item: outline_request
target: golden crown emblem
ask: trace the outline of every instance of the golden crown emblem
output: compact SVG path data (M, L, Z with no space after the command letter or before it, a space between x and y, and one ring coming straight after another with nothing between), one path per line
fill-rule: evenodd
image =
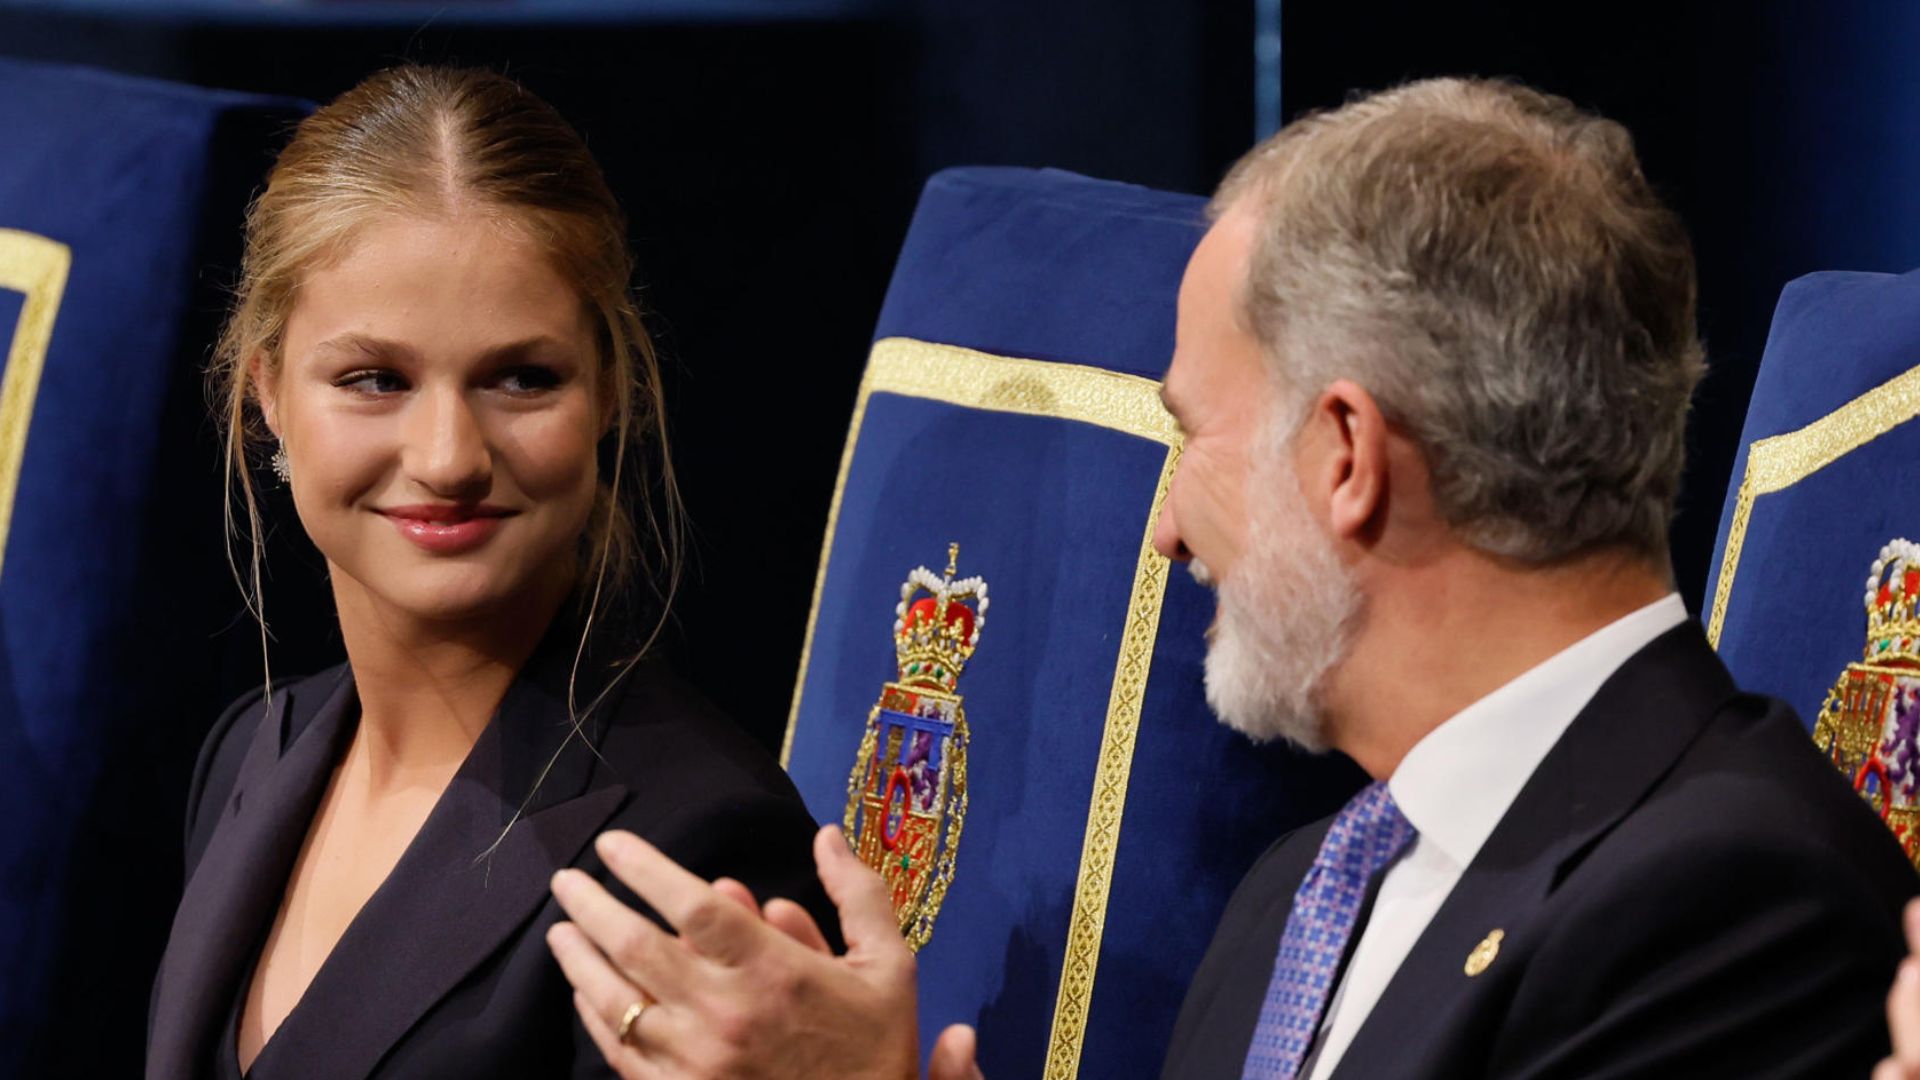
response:
M953 878L968 799L967 778L969 731L957 680L978 647L988 605L986 582L977 576L956 580L958 544L951 544L944 576L922 566L911 571L901 589L893 626L898 679L885 683L868 718L850 778L843 824L857 854L886 881L904 940L915 952L926 944Z
M1870 567L1865 589L1866 633L1863 659L1848 664L1828 692L1814 724L1813 740L1888 825L1916 867L1920 867L1920 620L1915 617L1920 599L1920 544L1897 538L1884 545Z
M949 558L944 577L938 577L925 566L914 568L902 586L893 629L900 684L953 692L960 674L976 650L989 604L986 583L977 576L956 580L958 543L949 545Z
M1920 616L1916 616L1916 604L1920 602L1920 545L1904 539L1896 539L1887 543L1871 566L1866 583L1865 603L1867 615L1867 630L1864 660L1871 663L1920 662Z

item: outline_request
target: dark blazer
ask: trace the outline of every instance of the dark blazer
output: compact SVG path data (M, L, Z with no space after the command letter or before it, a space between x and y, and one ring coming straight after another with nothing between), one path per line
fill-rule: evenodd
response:
M556 631L536 653L392 872L353 920L299 1002L251 1066L251 1080L612 1076L573 1012L572 993L545 944L544 931L563 916L547 889L554 871L572 865L609 880L589 841L605 828L632 829L703 877L732 876L760 894L798 898L831 927L831 909L817 883L809 851L814 825L790 783L764 750L656 665L646 661L619 683L586 724L594 749L570 732L566 684L574 653L567 635ZM256 691L219 719L201 755L191 787L186 842L187 883L157 978L149 1026L147 1077L152 1080L207 1077L233 1007L274 919L321 795L354 730L359 712L351 673L343 666L274 689L270 708ZM601 683L584 665L577 700L584 711Z
M1399 968L1334 1071L1335 1077L1864 1077L1888 1045L1882 1002L1904 948L1898 917L1920 881L1883 824L1813 747L1797 717L1782 703L1739 693L1696 625L1688 623L1651 642L1606 682L1539 766ZM1233 897L1182 1007L1163 1073L1166 1078L1239 1077L1292 900L1331 819L1285 836L1256 863ZM1505 931L1492 962L1477 976L1465 971L1469 954L1496 929Z

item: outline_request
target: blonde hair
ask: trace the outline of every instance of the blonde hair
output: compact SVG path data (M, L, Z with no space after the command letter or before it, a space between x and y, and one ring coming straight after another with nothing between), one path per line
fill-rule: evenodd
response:
M246 603L260 625L264 652L267 631L261 592L262 528L252 465L271 441L260 412L255 379L271 381L281 369L284 332L304 277L343 253L367 222L396 215L442 215L475 208L537 240L563 278L574 286L594 327L599 361L595 384L609 416L610 466L603 473L582 542L579 587L589 598L580 651L605 600L629 596L638 571L659 602L659 617L640 652L658 636L678 582L683 515L669 455L659 363L632 292L625 217L582 138L549 105L510 79L486 70L405 65L374 74L301 122L247 212L242 268L230 315L217 344L209 373L209 392L223 435L229 537L242 535L237 515L244 517L247 572L228 554ZM632 503L638 501L644 542L634 526ZM651 471L638 466L649 450L658 463Z

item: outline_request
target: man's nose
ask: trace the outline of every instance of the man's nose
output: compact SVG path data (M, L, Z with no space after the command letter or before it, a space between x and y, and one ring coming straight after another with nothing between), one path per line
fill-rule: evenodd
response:
M462 392L451 387L423 394L408 439L406 467L410 478L437 494L449 498L476 497L489 487L492 455L480 420Z
M1182 538L1171 489L1167 497L1164 501L1153 533L1153 546L1159 554L1176 562L1185 562L1192 557Z

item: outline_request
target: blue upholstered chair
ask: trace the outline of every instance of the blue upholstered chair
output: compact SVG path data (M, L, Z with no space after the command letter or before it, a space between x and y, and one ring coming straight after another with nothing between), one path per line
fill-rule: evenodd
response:
M1156 1070L1184 990L1231 888L1255 856L1289 827L1332 810L1358 783L1351 766L1252 746L1211 719L1200 677L1211 596L1149 546L1155 515L1179 451L1179 436L1156 394L1172 349L1176 288L1202 226L1202 200L1050 171L979 168L942 172L928 183L895 271L858 397L832 506L784 758L817 818L847 824L859 850L888 876L908 939L918 945L923 1040L955 1020L977 1023L990 1076L1141 1076Z
M1904 274L1819 273L1789 283L1779 302L1746 421L1720 529L1705 611L1708 633L1742 687L1783 697L1799 711L1820 747L1882 814L1916 860L1920 862L1920 809L1915 770L1920 741L1920 625L1914 613L1920 583L1920 409L1920 272Z
M220 549L217 461L200 441L209 426L197 383L219 297L203 277L203 231L217 225L229 247L237 240L239 200L264 174L266 133L299 112L295 104L138 80L91 71L0 61L0 529L0 852L0 1075L131 1075L137 1068L146 990L178 888L179 809L194 749L219 703L190 693L211 683L208 604L236 608ZM94 951L82 957L65 951L77 941ZM58 1059L32 1056L57 1043Z

